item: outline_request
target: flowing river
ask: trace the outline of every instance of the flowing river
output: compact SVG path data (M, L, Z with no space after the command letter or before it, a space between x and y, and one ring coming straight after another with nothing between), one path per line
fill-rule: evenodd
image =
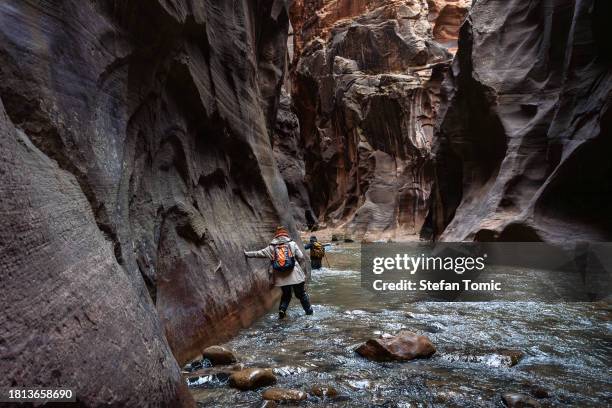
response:
M612 382L609 368L612 358L610 305L604 302L592 303L481 302L465 303L435 302L407 302L399 296L375 296L360 286L359 244L343 244L328 250L329 267L314 272L308 287L315 312L313 316L305 316L297 300L293 297L287 319L279 321L274 310L226 344L235 351L245 366L274 368L278 381L276 386L307 391L315 384L332 385L339 393L338 398L324 400L313 396L295 406L333 407L502 407L501 395L510 392L534 395L541 406L603 407L612 405ZM368 339L384 333L394 333L404 329L428 336L438 349L432 358L407 362L379 363L369 361L355 354L354 349ZM204 377L191 391L201 407L256 407L261 401L261 390L239 391L228 387L226 375ZM524 356L512 367L504 356L504 350L520 351Z

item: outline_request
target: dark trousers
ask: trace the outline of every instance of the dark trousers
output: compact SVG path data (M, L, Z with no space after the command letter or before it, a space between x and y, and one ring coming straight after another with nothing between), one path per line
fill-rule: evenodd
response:
M312 258L311 256L311 269L320 269L322 266L322 259L320 258Z
M308 312L312 310L308 295L305 290L305 284L304 282L292 285L281 286L282 294L280 303L279 310L286 311L289 305L292 295L292 290L297 298L299 299L304 310Z

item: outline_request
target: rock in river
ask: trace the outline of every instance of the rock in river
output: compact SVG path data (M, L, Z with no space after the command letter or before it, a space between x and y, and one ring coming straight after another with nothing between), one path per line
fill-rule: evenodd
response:
M307 398L307 394L304 392L299 390L280 388L270 388L265 390L262 396L265 400L270 400L280 402L291 402L302 401Z
M211 346L205 349L202 354L203 358L207 359L214 365L227 365L236 363L237 359L233 351L225 347L216 345L217 346Z
M371 360L378 361L406 361L418 358L428 358L436 352L435 347L427 337L406 331L401 331L395 336L381 336L381 338L369 340L355 350L360 355Z
M333 387L332 386L324 385L316 384L318 385L314 385L311 389L311 393L316 396L322 398L333 398L337 396L338 394L337 390Z
M505 405L510 408L535 408L540 407L540 403L528 396L523 394L513 393L507 393L502 396L502 399Z
M247 368L233 373L229 379L229 385L237 389L246 390L255 389L264 386L270 385L276 383L276 377L271 369L253 368Z

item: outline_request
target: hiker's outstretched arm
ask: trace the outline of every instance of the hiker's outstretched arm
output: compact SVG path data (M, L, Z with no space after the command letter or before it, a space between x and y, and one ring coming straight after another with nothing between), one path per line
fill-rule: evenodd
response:
M269 246L265 248L257 251L244 251L245 256L249 258L270 258L270 253Z
M303 253L297 245L296 243L295 248L295 255L298 260L301 263L304 259L304 255Z

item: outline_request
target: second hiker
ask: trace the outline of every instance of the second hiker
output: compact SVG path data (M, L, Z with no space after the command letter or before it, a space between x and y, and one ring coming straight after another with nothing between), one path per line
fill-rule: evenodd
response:
M290 237L286 228L282 227L277 227L274 237L268 246L258 251L244 251L245 257L262 258L268 258L272 263L272 267L274 271L274 285L282 289L282 294L279 309L279 320L284 318L292 296L292 291L299 300L306 314L310 315L314 313L310 303L308 295L305 289L305 276L300 264L304 259L304 255L298 246Z
M322 266L322 260L325 255L325 246L318 241L316 236L311 236L308 244L305 245L305 249L310 250L310 254L311 266L312 269L320 269Z

